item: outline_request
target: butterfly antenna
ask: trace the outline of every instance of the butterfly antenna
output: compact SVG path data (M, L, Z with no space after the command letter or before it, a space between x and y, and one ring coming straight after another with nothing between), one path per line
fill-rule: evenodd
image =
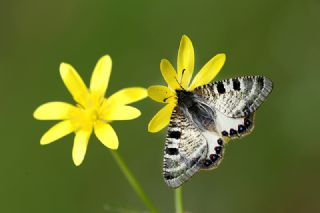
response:
M181 84L175 76L175 78L176 80L182 90L185 90ZM182 72L181 83L183 78L183 77L186 69L183 69Z
M163 99L163 102L166 102L169 98L176 97L174 96L170 96L168 97Z
M184 89L176 77L175 78L176 82L177 82L182 90L184 90Z

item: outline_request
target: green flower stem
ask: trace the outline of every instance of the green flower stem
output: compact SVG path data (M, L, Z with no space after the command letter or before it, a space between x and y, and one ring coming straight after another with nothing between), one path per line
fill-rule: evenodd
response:
M176 213L183 213L183 203L182 199L183 201L182 191L182 187L178 187L180 188L175 189L175 205Z
M149 209L150 213L158 213L158 211L153 204L149 198L145 193L136 179L133 175L124 161L117 151L111 151L111 153L113 157L117 163L123 173L134 190L146 206Z

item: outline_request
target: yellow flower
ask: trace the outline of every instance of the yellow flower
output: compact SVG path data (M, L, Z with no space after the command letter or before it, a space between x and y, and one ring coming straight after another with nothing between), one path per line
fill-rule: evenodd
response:
M177 73L169 61L163 58L160 63L160 69L163 77L168 85L168 87L159 85L152 86L148 88L148 94L150 98L158 102L167 104L153 117L149 123L148 128L148 132L158 132L169 124L171 115L174 108L177 104L177 100L176 91L181 90L193 91L196 87L207 84L212 81L219 72L225 62L226 58L225 54L218 54L212 58L209 62L207 62L197 74L194 78L192 82L190 83L192 77L194 66L194 51L192 43L190 39L184 34L180 42L180 46L178 51L177 68Z
M70 65L65 63L61 63L60 68L60 75L65 85L77 103L76 106L63 102L51 102L43 104L36 109L33 115L37 120L62 120L47 131L42 137L40 141L42 145L48 144L73 132L75 133L72 155L74 163L77 166L81 164L84 158L91 133L93 131L99 140L107 147L111 149L117 149L119 144L117 135L109 123L114 120L130 120L139 117L141 113L138 109L127 105L147 97L147 93L146 89L137 87L133 88L125 88L115 93L108 98L104 98L108 84L111 71L112 63L110 56L106 55L99 59L95 67L91 77L90 88L88 89L76 70Z

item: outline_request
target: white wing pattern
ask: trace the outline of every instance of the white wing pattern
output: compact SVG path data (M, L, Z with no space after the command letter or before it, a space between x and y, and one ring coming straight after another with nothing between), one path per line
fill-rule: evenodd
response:
M254 126L254 113L251 114L246 117L238 118L234 118L226 116L220 112L216 110L216 130L221 133L222 136L231 138L232 139L236 139L240 137L244 136L248 134L253 130Z
M207 143L204 137L192 121L191 123L177 106L173 111L168 129L168 133L165 144L164 152L163 173L164 179L168 186L175 188L178 187L196 173L201 167L202 163L205 158L207 154Z
M254 120L255 112L258 108L265 100L272 90L272 82L268 78L261 76L248 76L244 77L234 78L216 82L198 87L193 91L212 108L216 110L216 128L223 136L231 138L238 138L251 132L254 127Z
M178 187L188 180L200 169L211 169L216 168L222 159L224 151L224 142L222 136L215 132L209 131L202 132L188 117L184 115L183 111L176 107L173 111L168 129L168 134L166 140L164 151L163 176L167 185L174 188Z
M201 86L195 89L194 92L199 95L206 100L211 107L216 109L225 115L229 117L237 118L246 117L255 112L258 108L263 102L272 90L272 84L271 80L266 77L262 76L248 76L244 77L233 78L216 82Z

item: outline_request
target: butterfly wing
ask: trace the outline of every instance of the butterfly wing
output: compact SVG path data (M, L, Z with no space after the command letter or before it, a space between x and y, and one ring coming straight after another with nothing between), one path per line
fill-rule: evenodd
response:
M267 97L272 90L272 84L271 80L263 76L248 76L244 77L241 77L224 80L201 86L195 89L196 93L201 95L204 98L215 108L226 116L235 118L246 117L256 111L260 105L264 102Z
M252 131L254 127L254 119L255 113L253 113L245 117L239 118L235 118L229 117L218 111L216 111L216 130L221 133L222 136L232 138L238 138L246 135L252 132Z
M176 188L178 187L188 180L200 169L212 169L217 167L223 158L224 148L224 143L222 135L212 130L204 131L200 130L196 125L189 117L185 115L183 111L176 107L173 111L168 129L168 133L165 144L164 155L163 174L166 184L171 187Z
M207 141L208 147L208 151L206 157L203 162L201 168L202 169L208 170L212 169L217 168L223 158L224 152L224 141L222 135L214 131L206 131L202 133L205 137Z
M207 146L207 142L205 138L201 132L184 114L177 106L173 111L168 129L168 133L165 144L164 152L163 173L164 179L167 185L171 187L176 188L186 181L191 177L202 167L203 161L207 155L208 150Z
M259 76L250 76L230 79L209 84L197 88L192 92L198 96L198 101L208 106L213 110L214 118L213 123L208 125L208 127L212 126L214 128L200 128L190 115L185 115L186 111L179 108L179 105L174 109L168 129L164 152L163 176L167 185L174 188L178 187L193 176L200 169L209 169L216 168L222 160L224 151L224 145L223 136L227 136L232 138L241 136L252 131L253 123L254 113L272 90L272 84L270 80L265 77ZM198 114L193 114L193 116L201 116Z
M216 109L216 128L223 136L227 136L233 138L242 136L251 132L254 126L254 113L265 100L272 90L272 83L268 78L261 76L249 76L245 77L234 78L216 82L198 87L194 91L194 93L204 100L211 108Z

